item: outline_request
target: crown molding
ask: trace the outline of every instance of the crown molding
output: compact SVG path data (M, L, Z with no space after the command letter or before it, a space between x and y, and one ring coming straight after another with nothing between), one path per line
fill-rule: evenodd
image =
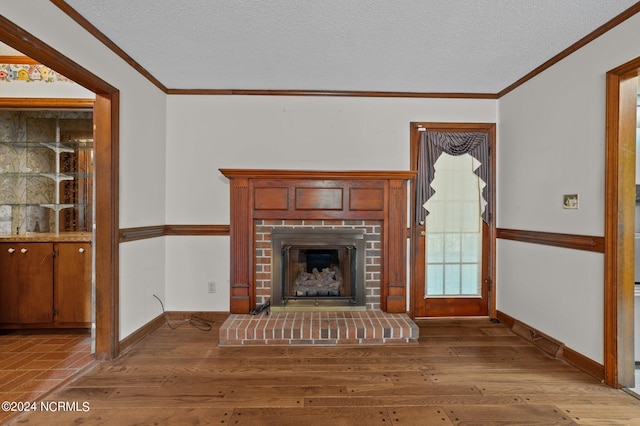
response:
M320 90L261 90L227 89L170 89L165 86L79 13L63 0L49 0L56 6L151 82L166 94L175 95L233 95L256 96L297 96L358 97L399 98L440 98L485 99L498 99L517 88L579 49L636 14L640 11L640 1L570 46L502 90L495 94L485 93L461 93L370 91L342 91Z

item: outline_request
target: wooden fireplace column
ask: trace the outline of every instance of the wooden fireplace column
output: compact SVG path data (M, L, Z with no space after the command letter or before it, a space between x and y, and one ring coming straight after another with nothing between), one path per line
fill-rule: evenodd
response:
M381 240L381 310L391 313L406 313L406 295L407 183L416 176L414 171L314 171L251 169L220 169L221 174L230 179L230 238L231 242L230 299L230 313L248 313L255 305L254 248L254 221L263 219L270 220L377 220L382 223Z

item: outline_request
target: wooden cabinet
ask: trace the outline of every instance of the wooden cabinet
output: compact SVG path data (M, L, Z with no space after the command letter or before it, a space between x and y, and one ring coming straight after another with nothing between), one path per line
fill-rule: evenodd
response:
M88 326L91 320L91 243L58 243L56 249L56 255L54 263L54 305L55 323L61 326Z
M0 247L0 328L12 328L89 327L91 319L91 243L43 242L1 242Z
M0 243L0 321L4 323L36 324L53 322L53 288L52 284L53 266L53 245L49 243Z

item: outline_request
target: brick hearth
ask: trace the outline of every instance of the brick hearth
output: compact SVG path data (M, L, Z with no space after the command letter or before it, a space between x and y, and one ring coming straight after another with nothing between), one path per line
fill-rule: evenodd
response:
M231 314L220 328L219 335L219 346L266 345L373 345L407 343L417 342L419 330L416 324L405 314L386 313L378 310L355 312L326 312L272 312L268 315L263 313L257 315Z

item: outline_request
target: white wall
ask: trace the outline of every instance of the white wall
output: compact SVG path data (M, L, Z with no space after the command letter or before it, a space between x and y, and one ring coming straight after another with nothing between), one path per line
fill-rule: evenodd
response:
M167 284L166 289L167 309L174 311L205 311L228 312L230 299L230 242L229 237L187 236L173 236L167 237L166 248L166 257L167 261L166 276ZM215 293L208 293L208 285L211 282L215 283Z
M604 236L605 94L605 75L607 71L640 55L640 16L636 15L499 100L497 225L502 228L600 236ZM571 348L599 362L603 362L603 255L585 252L501 241L498 245L497 285L498 309L562 341ZM577 210L562 209L562 194L579 193L581 207Z
M632 18L499 100L204 96L165 95L77 25L48 0L4 1L1 14L119 89L121 93L120 142L120 224L122 228L162 224L229 224L229 187L217 168L381 169L407 169L409 161L409 121L498 122L498 227L603 236L604 218L604 125L605 71L640 55L640 15ZM602 255L577 251L502 241L498 246L497 292L499 309L563 341L572 348L602 363ZM164 298L168 309L201 310L228 310L228 237L169 237L121 244L120 291L121 339L161 312L152 294ZM580 210L562 210L560 197L565 193L580 193ZM208 281L217 282L216 295L202 295ZM547 297L529 292L541 283ZM585 325L593 330L585 334Z
M337 170L346 169L407 170L409 166L409 134L411 121L496 122L496 100L307 97L257 96L197 96L173 95L168 97L167 114L167 224L229 224L229 183L219 172L218 168L272 168ZM229 310L228 290L229 268L229 243L226 237L172 237L167 240L167 260L168 296L172 309ZM208 281L215 281L225 291L213 299L201 296Z
M604 265L602 254L505 240L497 240L498 275L497 284L497 305L498 309L566 344L571 348L596 361L603 363L603 324L604 306L602 297Z
M91 99L95 99L94 93L75 83L63 82L58 83L52 82L37 82L17 81L10 82L0 81L0 97L5 98L68 98Z
M166 95L84 30L48 0L23 0L2 2L2 15L118 89L120 93L120 228L163 224L165 200L165 141ZM121 245L120 286L119 285L121 339L153 318L161 312L159 304L152 296L154 292L164 299L164 239L158 238L142 243L126 243Z

